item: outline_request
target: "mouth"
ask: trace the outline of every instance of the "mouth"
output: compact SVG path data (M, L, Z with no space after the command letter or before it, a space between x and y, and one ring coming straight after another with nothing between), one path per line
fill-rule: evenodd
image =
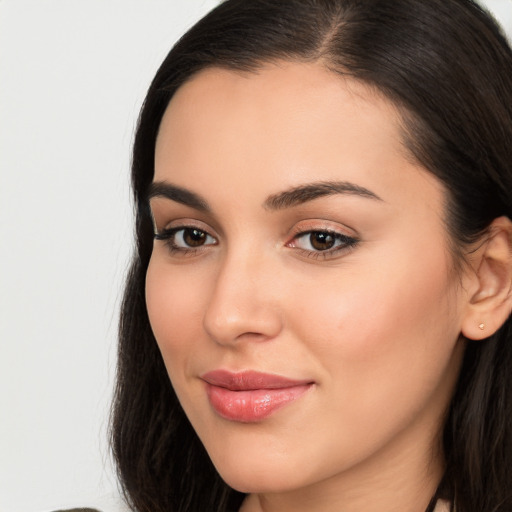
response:
M251 371L235 373L224 370L217 370L204 374L201 378L205 382L207 395L210 403L214 410L222 417L228 420L245 423L252 423L259 422L302 396L313 386L314 382L307 380L294 380L282 376Z

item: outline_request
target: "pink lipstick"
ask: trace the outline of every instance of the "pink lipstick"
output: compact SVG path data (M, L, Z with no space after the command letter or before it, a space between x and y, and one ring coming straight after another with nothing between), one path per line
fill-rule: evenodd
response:
M246 423L257 422L267 417L277 410L292 402L301 396L312 387L313 382L305 380L293 380L282 376L251 371L235 373L224 370L215 370L200 377L205 381L208 398L215 411L225 419Z

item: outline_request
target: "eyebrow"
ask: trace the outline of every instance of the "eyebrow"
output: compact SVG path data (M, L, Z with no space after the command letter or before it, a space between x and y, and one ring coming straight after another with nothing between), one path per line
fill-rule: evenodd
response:
M264 203L265 208L271 210L279 210L284 209L304 203L321 197L338 194L349 195L353 195L374 200L383 201L378 195L366 188L347 181L322 181L298 186L280 193L269 196Z
M178 186L163 182L153 182L150 186L147 195L147 201L149 202L152 198L161 197L168 199L193 208L199 211L206 212L210 212L211 209L206 200L197 194L186 189Z
M378 195L366 188L347 181L322 181L301 185L270 196L263 203L264 208L270 210L279 210L296 206L321 197L338 194L347 195L353 195L374 200L383 201ZM189 190L169 183L159 181L151 183L147 195L148 203L152 198L161 197L177 202L203 212L211 212L211 209L207 201L199 195Z

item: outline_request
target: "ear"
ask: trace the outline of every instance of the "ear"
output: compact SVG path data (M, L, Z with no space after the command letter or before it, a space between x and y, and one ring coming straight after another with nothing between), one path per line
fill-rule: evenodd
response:
M469 294L467 308L462 324L462 334L467 338L473 340L479 340L487 338L493 334L506 322L512 311L512 222L506 217L499 217L493 221L476 250L470 258L471 268L468 274L469 284L467 288Z

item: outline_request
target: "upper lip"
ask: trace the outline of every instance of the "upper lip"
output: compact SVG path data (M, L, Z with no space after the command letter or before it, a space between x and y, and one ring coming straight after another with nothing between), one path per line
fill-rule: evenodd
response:
M269 374L256 371L251 371L231 372L227 370L216 370L205 373L201 377L204 381L211 385L228 389L234 391L244 391L262 389L277 389L312 384L312 380L298 380L274 374Z

